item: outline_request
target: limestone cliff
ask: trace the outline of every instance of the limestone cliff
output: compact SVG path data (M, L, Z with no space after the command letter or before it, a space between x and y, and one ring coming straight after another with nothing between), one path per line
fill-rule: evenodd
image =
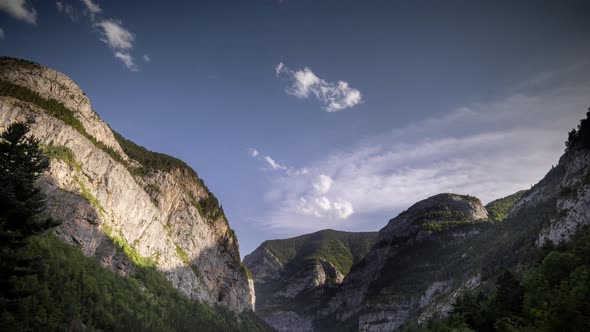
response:
M47 197L47 212L64 222L55 232L63 241L78 244L86 255L96 257L105 267L124 275L131 272L134 264L154 265L183 293L196 300L225 306L235 311L253 310L255 299L253 285L240 261L238 242L215 198L194 171L177 159L148 151L119 136L93 111L89 100L80 88L65 75L40 65L17 59L0 58L0 128L16 121L30 122L30 134L40 141L52 161L40 184Z
M510 212L511 216L515 216L522 211L536 206L547 205L553 206L557 212L543 228L537 238L537 245L541 246L547 242L556 244L568 240L581 226L590 225L590 149L578 148L570 151L561 157L558 164L547 174L545 178L532 188L515 206Z

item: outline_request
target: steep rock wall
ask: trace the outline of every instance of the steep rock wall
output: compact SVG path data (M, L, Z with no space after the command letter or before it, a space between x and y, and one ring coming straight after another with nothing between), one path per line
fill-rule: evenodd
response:
M71 110L92 137L114 151L121 158L116 158L86 136L33 103L6 96L0 96L0 128L16 121L28 121L31 125L30 134L40 140L41 144L58 152L40 183L43 190L48 197L48 213L64 222L55 232L65 241L79 245L86 255L96 256L105 267L124 275L133 271L129 256L137 263L154 264L180 290L193 299L226 306L235 312L254 309L255 296L253 286L240 262L238 243L224 216L213 218L203 216L198 203L211 195L190 169L174 168L165 171L155 170L144 176L134 175L130 170L140 165L126 155L110 129L91 108L88 98L75 84L64 75L48 68L19 60L3 58L0 62L0 79L33 91L44 98L56 100Z

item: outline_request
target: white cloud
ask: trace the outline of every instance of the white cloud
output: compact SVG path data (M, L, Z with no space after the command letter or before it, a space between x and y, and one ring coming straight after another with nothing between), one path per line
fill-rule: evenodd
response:
M323 104L323 110L330 112L336 112L353 107L362 101L362 96L359 90L350 87L349 83L344 81L339 81L335 83L325 81L313 73L310 68L306 67L300 70L292 70L288 68L281 62L275 67L276 77L284 77L290 81L290 85L285 89L286 93L302 99L306 99L313 96Z
M13 17L19 20L32 24L36 24L37 16L37 11L33 8L26 4L26 0L0 0L0 11L4 11Z
M284 169L286 167L279 164L273 159L269 156L265 156L264 159L273 170Z
M4 39L5 37L5 33L3 29L1 27L0 30L0 39Z
M309 162L305 167L310 171L304 176L295 177L277 173L265 197L270 210L262 219L278 234L292 235L324 228L355 229L360 224L372 223L374 230L384 226L387 220L369 220L367 216L384 215L392 217L417 201L442 192L451 192L474 195L487 202L527 188L541 179L564 151L564 142L570 129L575 127L587 108L587 89L590 84L570 88L544 90L539 94L517 94L501 98L495 101L458 108L440 116L428 119L366 138L355 146L332 152L321 159Z
M256 149L253 148L249 150L249 155L252 157L258 157L259 155L259 151Z
M311 185L314 190L310 192L301 195L297 205L295 205L295 212L305 215L317 218L336 219L346 219L354 213L354 210L350 202L339 198L335 199L328 198L334 180L325 174L321 174L311 181Z
M277 78L280 75L284 67L284 66L283 62L280 62L275 68Z
M345 219L352 215L354 212L352 205L350 202L342 200L338 200L340 201L335 201L332 205L333 208L336 212L339 218L344 219Z
M331 193L335 181L328 175L322 173L318 174L313 174L306 168L296 169L279 163L270 156L261 154L257 149L249 149L250 156L262 161L267 165L269 170L279 171L279 177L275 179L277 183L275 187L277 191L272 190L265 195L268 201L276 203L282 207L278 211L284 215L288 214L290 217L301 216L313 218L319 221L326 220L344 220L351 216L354 212L351 202ZM287 184L294 185L288 190L284 190Z
M338 220L346 219L354 213L354 210L351 203L347 201L341 200L332 201L326 196L311 197L307 196L308 197L300 197L298 204L295 208L295 211L305 216L316 218Z
M56 7L59 12L64 14L73 21L78 19L81 16L86 17L101 35L101 41L105 43L112 51L115 58L119 60L131 71L138 71L139 68L132 54L134 48L135 38L135 34L125 28L120 20L112 19L105 19L95 20L96 15L102 13L102 9L96 1L92 0L81 0L86 9L77 9L68 4L61 1L56 1ZM146 54L140 57L146 63L151 61L150 57Z
M289 176L293 176L304 175L308 173L308 170L304 168L298 169L284 165L278 162L274 159L268 155L261 154L259 150L252 148L248 152L251 157L259 160L264 162L267 167L266 170L280 171L284 174Z
M130 51L134 48L135 34L124 28L121 22L116 20L107 19L96 23L96 27L98 27L103 35L102 41L106 43L112 50L113 48L115 58L121 60L130 71L139 71L138 67L133 58ZM146 55L143 56L144 61L148 62L150 58Z
M330 190L333 183L333 179L330 177L326 175L322 174L320 174L315 182L311 183L316 192L320 194L324 194L328 192Z
M292 74L294 79L293 84L290 88L288 88L287 92L297 97L302 98L308 98L313 89L316 87L319 89L322 88L320 84L322 80L318 77L308 68L304 68L303 70L295 71Z
M137 71L138 69L134 61L132 56L128 53L118 51L114 53L115 57L123 62L128 69L132 71Z
M101 12L102 10L99 5L95 3L91 0L82 0L82 1L92 16Z
M79 15L77 11L74 7L69 4L65 4L60 1L56 1L56 5L58 12L59 12L67 16L70 20L75 21L78 19Z
M135 35L123 27L121 21L111 20L103 20L95 25L100 28L104 38L101 40L113 49L118 50L129 50L133 48L133 44L135 39Z

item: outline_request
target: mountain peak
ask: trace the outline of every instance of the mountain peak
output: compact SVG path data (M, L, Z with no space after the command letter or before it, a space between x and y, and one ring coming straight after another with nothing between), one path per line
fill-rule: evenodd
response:
M443 230L459 224L474 223L480 221L487 220L488 213L481 201L477 198L472 196L449 193L442 193L430 197L414 204L408 209L389 221L388 225L381 230L380 234L382 238L403 237L414 235L422 230L431 231Z
M113 132L91 107L90 100L70 78L52 69L24 60L0 57L0 128L25 119L30 122L30 134L38 140L51 163L39 182L40 191L46 196L46 213L64 222L54 231L61 240L80 247L85 255L96 257L103 266L122 275L132 275L135 266L155 268L164 274L174 287L189 298L210 304L220 305L237 312L254 309L254 289L246 271L241 264L237 240L218 201L192 169L185 163L171 156L150 151Z
M41 108L47 111L53 111L48 108L55 108L54 112L64 113L64 108L71 112L72 120L78 121L88 135L97 141L116 152L122 159L127 160L127 156L115 138L110 128L98 115L92 108L90 100L82 90L74 81L64 74L48 67L26 60L8 57L0 57L0 91L5 96L10 96L20 100L23 94L32 95L35 100L44 101L45 106Z

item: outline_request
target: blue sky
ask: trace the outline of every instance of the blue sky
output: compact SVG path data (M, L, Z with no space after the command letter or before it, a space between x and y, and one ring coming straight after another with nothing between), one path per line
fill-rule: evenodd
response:
M590 103L590 20L586 19L590 4L586 1L271 1L121 1L77 0L65 1L0 0L0 54L25 58L50 66L70 76L89 95L94 109L115 130L149 149L174 155L190 164L219 198L240 241L242 256L267 239L292 236L325 228L348 230L379 230L391 218L416 201L443 191L476 195L486 202L534 184L559 159L568 130L576 125Z

